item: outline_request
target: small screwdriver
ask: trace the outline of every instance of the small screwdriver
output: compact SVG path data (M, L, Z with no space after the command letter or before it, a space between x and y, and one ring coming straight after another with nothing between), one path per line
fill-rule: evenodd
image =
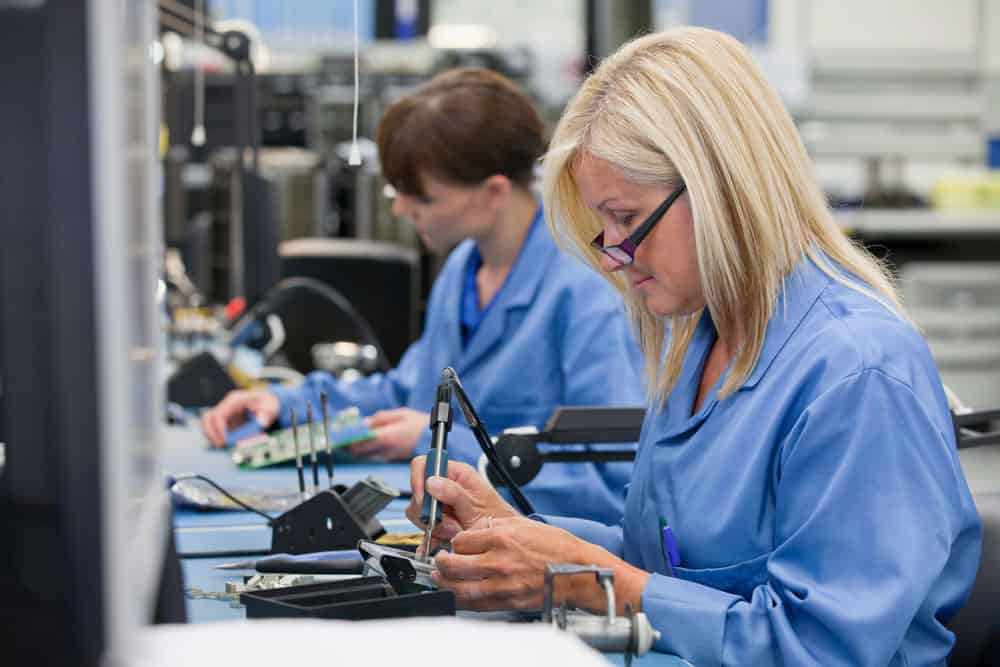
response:
M228 563L216 565L214 569L254 569L258 572L267 573L337 574L352 574L361 573L363 566L363 560L357 550L332 551L300 554L275 554L261 559Z

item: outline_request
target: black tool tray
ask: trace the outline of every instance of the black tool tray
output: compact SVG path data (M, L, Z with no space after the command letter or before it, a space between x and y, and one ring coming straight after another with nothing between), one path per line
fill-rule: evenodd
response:
M241 594L240 601L245 607L248 618L302 617L353 620L363 620L425 616L454 616L456 607L454 594L449 591L431 591L399 595L382 577L363 577L353 579L274 589L265 589Z

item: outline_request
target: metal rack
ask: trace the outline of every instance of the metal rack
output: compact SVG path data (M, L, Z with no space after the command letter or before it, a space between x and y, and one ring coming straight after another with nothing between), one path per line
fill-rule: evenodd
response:
M810 65L811 94L805 101L791 109L808 150L815 159L859 158L867 164L867 192L882 192L891 187L898 187L903 163L910 160L952 161L967 164L983 163L986 145L984 126L988 100L978 64L972 54L932 52L870 53L858 52L814 53Z

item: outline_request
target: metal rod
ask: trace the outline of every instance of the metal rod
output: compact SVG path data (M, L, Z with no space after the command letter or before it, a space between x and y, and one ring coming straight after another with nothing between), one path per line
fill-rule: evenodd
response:
M616 604L615 591L613 581L610 577L599 577L599 581L602 585L606 593L607 609L607 619L609 624L614 624L616 617Z
M192 21L197 17L196 11L174 0L158 0L159 9L173 12L182 15ZM207 16L202 18L207 21Z
M298 479L300 495L305 499L305 485L303 468L298 433L298 427L294 408L290 408L290 414L292 429Z
M160 22L171 30L175 31L185 36L192 36L194 32L193 27L183 21L168 14L160 14Z
M329 485L329 489L333 490L333 453L330 439L329 428L328 405L328 398L326 392L321 392L320 397L323 422L323 430L325 441L325 447L327 456L326 463Z
M319 489L319 479L317 455L314 436L314 426L312 406L311 403L307 402L307 413L308 431L310 451L313 482L313 494L318 493Z

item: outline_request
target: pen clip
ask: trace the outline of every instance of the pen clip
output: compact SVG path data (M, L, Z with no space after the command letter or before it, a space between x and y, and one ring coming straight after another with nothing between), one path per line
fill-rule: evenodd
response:
M675 536L669 525L661 517L660 522L660 529L661 547L667 567L671 576L673 573L673 568L680 565L680 557L678 544Z

